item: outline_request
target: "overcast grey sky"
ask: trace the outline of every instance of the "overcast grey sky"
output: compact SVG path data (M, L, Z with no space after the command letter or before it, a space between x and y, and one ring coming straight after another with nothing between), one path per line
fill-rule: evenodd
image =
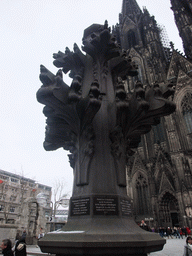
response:
M122 0L10 0L0 0L0 32L1 36L0 45L0 69L1 73L0 82L0 169L18 174L34 179L38 182L47 185L52 186L54 180L60 178L64 178L67 183L66 192L72 189L73 172L68 162L67 152L61 149L56 151L46 152L43 147L45 127L45 118L42 113L43 105L39 104L36 99L36 93L41 85L39 78L40 63L54 73L58 70L52 65L53 59L52 54L59 51L64 51L67 45L72 51L74 41L81 47L81 42L84 29L94 23L98 23L103 24L107 18L110 27L118 22L118 18L122 5ZM175 42L175 47L182 51L182 46L170 7L170 0L137 0L140 7L146 6L152 16L154 15L158 23L165 25L170 41ZM70 85L70 80L66 74L64 81Z

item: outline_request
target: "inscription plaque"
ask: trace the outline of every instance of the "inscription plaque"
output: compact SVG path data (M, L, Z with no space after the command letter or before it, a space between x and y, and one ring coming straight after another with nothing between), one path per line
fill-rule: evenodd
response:
M90 215L90 198L82 198L80 199L72 199L71 202L71 208L70 215L73 216L86 215Z
M122 215L123 216L130 216L131 218L132 214L132 210L131 203L130 201L125 199L121 199L120 202L121 209Z
M117 197L105 196L98 196L93 198L93 214L96 215L118 215L118 199Z

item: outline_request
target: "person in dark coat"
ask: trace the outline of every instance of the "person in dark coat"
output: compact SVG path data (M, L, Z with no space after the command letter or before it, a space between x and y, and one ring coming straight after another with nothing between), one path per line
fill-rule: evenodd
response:
M26 251L26 247L25 238L22 238L16 242L15 247L15 256L25 256L27 255Z
M26 231L27 230L24 230L21 237L22 239L26 239L27 234Z
M12 248L12 244L10 239L4 239L2 242L1 246L2 252L3 255L6 256L14 256L13 253Z
M187 237L186 241L186 245L184 247L184 254L182 255L187 256L192 256L192 237L188 236L190 237Z

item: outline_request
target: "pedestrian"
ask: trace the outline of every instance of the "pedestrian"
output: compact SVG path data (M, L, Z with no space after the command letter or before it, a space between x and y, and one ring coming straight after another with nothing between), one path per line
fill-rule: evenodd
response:
M143 219L142 221L141 219L141 222L139 226L143 229L147 231L151 231L150 230L148 226Z
M188 236L190 237L187 237L186 241L186 245L184 247L184 252L183 256L192 256L192 237Z
M23 230L23 232L21 238L25 240L26 240L26 236L27 236L26 230Z
M17 232L16 236L15 241L18 241L20 238L19 232Z
M177 237L176 238L178 237L180 240L180 236L179 229L180 228L174 227L174 231L173 235Z
M40 232L38 236L38 240L42 238L43 236L44 238L44 233L42 228L40 228Z
M159 234L163 239L164 235L164 227L159 227Z
M183 236L184 234L186 238L187 236L187 231L185 225L182 229Z
M3 255L6 256L14 256L13 253L12 248L12 244L10 239L4 239L2 242L1 246L2 252Z
M173 238L172 235L172 230L169 226L167 229L167 233L166 231L167 235L168 239L169 237Z
M178 228L179 233L181 238L183 239L183 235L184 235L181 228Z
M187 235L191 235L191 231L189 227L186 227Z
M26 247L25 238L22 238L16 242L15 249L15 256L25 256L27 255L26 251Z

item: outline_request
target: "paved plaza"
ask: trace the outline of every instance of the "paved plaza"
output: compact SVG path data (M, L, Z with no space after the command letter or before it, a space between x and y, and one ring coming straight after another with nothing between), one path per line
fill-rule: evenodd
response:
M157 252L151 253L150 252L149 256L183 256L184 250L184 246L186 242L186 238L185 237L182 239L175 238L171 239L166 239L166 244L164 246L163 250Z
M181 239L172 238L174 239L169 238L171 239L166 239L166 243L162 251L154 252L155 253L150 253L149 256L183 256L185 241L186 240L185 238ZM42 254L39 247L37 246L31 245L27 245L27 255L35 255ZM46 255L45 253L44 255Z

